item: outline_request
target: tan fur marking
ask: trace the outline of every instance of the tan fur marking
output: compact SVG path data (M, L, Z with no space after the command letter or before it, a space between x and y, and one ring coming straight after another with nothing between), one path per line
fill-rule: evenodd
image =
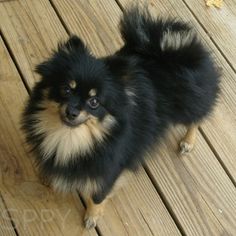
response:
M99 180L92 180L88 178L86 181L78 180L71 182L71 181L69 182L63 178L59 177L54 177L52 180L52 185L54 189L55 190L59 192L66 193L74 190L78 190L82 195L86 197L91 196L95 193L101 190L101 187L99 183Z
M196 140L197 131L198 129L198 125L194 124L193 124L189 126L186 134L184 138L185 141L189 143L194 145Z
M162 51L169 50L167 49L177 50L184 47L184 46L188 46L193 40L196 34L195 33L193 30L185 31L180 31L176 32L171 30L172 29L168 29L168 30L164 32L160 43Z
M95 214L102 211L104 206L101 202L101 204L95 204L91 198L88 198L86 199L87 211L91 211L89 212L94 215Z
M86 200L85 198L87 208L86 211L84 219L86 229L90 229L96 226L97 220L98 220L101 215L102 217L103 211L104 213L104 208L106 200L105 200L99 204L95 204L91 198L87 198Z
M106 128L105 129L104 132L107 132L108 135L109 133L110 128L114 126L116 122L115 118L111 115L109 114L105 116L102 122L102 127Z
M97 94L97 93L96 89L91 89L89 92L89 96L92 97L96 96Z
M181 154L185 154L191 152L191 151L194 147L196 140L196 139L198 128L199 125L197 124L193 124L189 126L187 131L184 137L180 143L180 152Z
M71 89L75 89L77 85L77 84L75 80L71 80L69 83L69 85Z
M57 103L47 100L45 100L41 105L41 107L46 108L33 116L38 121L35 125L35 134L46 134L46 136L42 143L40 147L42 151L44 159L49 158L56 151L55 162L57 164L65 164L69 160L75 158L75 154L79 155L83 155L92 151L95 142L101 142L108 133L109 135L109 131L114 124L116 120L111 115L107 115L101 123L96 117L91 115L87 121L80 125L72 128L67 126L62 122L59 114L60 110L64 110L65 108L63 105L60 109ZM88 114L82 114L83 116Z

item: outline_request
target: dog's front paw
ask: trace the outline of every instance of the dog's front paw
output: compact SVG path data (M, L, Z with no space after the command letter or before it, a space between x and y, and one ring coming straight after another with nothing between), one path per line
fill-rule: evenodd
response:
M187 154L191 152L194 146L194 145L189 143L184 140L182 141L181 141L179 146L180 148L180 154L183 155Z
M104 215L103 214L104 201L98 204L95 204L91 198L87 198L89 199L86 199L86 203L87 207L86 212L84 218L84 224L86 229L91 229L95 227L100 216Z
M87 213L84 218L84 224L86 229L91 229L95 227L96 227L96 223L97 223L98 216L87 215Z

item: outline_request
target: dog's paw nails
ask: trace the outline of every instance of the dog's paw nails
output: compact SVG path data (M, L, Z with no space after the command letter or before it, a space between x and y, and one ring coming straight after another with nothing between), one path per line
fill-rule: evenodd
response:
M182 155L187 154L191 152L194 146L192 145L194 144L190 144L185 141L181 141L179 147L180 145L180 154Z
M96 225L96 220L97 222L96 217L91 216L87 216L86 218L85 216L84 222L86 230L87 229L91 229L95 227Z

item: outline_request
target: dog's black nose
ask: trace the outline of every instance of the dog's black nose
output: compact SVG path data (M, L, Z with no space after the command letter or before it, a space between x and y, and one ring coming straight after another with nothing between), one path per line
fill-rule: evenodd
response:
M74 120L79 114L79 111L76 107L72 106L67 106L65 113L66 113L66 117L70 120Z

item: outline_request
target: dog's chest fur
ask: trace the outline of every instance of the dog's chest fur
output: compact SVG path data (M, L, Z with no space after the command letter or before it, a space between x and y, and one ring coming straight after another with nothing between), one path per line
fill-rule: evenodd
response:
M73 128L69 127L62 123L59 114L58 109L58 105L53 102L47 102L47 106L44 110L39 112L33 116L33 120L37 121L34 125L34 135L43 135L43 141L39 144L39 149L43 160L46 160L54 155L54 165L65 165L70 161L75 158L82 157L92 152L95 144L102 142L104 138L109 132L114 123L114 119L111 115L107 115L101 122L96 119L89 119L86 123Z
M115 118L107 114L101 122L96 119L87 120L86 124L82 124L77 127L69 127L62 123L59 115L58 106L55 102L48 102L46 104L42 104L43 110L33 115L32 119L34 120L33 125L33 131L35 135L42 135L43 139L39 146L39 150L42 162L49 160L50 158L54 158L54 160L52 168L59 166L66 168L69 163L78 158L84 158L93 152L95 144L102 142L105 136L108 135L111 128L115 123ZM101 181L98 179L92 179L88 177L81 179L75 176L75 178L68 180L67 176L59 175L54 174L50 179L51 184L54 189L61 192L67 192L76 189L85 194L89 195L98 191L101 189ZM67 174L70 175L69 171Z

